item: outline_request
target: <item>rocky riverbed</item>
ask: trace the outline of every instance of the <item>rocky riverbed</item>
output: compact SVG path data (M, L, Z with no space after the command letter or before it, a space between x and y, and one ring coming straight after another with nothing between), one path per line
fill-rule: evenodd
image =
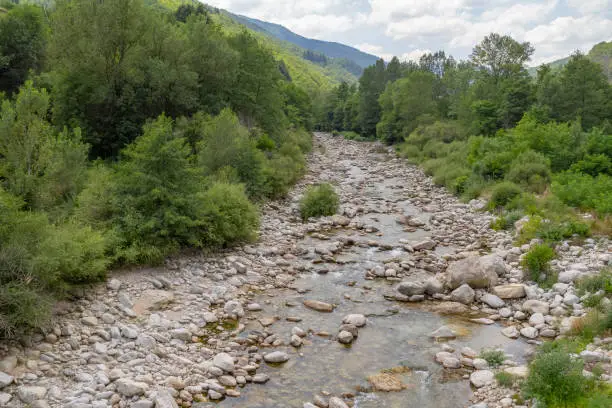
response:
M408 165L378 144L353 142L316 133L314 150L309 159L309 172L286 200L265 204L258 243L215 254L197 254L168 260L164 267L115 272L107 284L85 291L81 300L57 304L54 326L47 332L0 346L0 407L134 408L215 407L365 408L418 406L423 407L516 407L511 391L496 386L493 374L503 369L521 377L534 344L562 335L585 310L572 282L583 274L596 273L610 262L610 244L606 239L588 240L579 246L563 243L554 266L560 273L560 282L547 291L525 281L518 261L530 246L515 247L510 233L490 230L491 215L481 211L483 202L462 203L437 186L416 167ZM341 198L340 215L304 223L299 219L297 204L305 185L320 182L332 182ZM600 339L581 355L588 362L600 362L609 377L612 339ZM493 369L479 356L482 350L501 349L507 355L501 366Z

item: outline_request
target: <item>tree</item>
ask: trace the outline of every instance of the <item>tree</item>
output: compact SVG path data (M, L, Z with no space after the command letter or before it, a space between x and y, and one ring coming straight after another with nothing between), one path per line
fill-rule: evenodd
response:
M495 82L504 77L510 76L522 68L525 62L529 60L534 51L533 47L529 42L520 43L509 36L505 35L503 36L495 33L491 33L479 44L474 47L471 55L471 59L474 64L491 75Z
M384 60L379 59L376 64L365 69L363 74L359 81L360 87L360 96L359 117L360 127L364 136L372 136L376 134L376 126L380 119L381 115L381 109L378 100L385 88L386 82L385 67Z
M259 45L255 37L245 30L230 39L230 46L239 53L240 57L238 64L236 81L230 92L230 105L248 127L252 127L256 124L260 125L263 129L272 134L276 133L284 127L283 99L281 87L283 80L275 60L271 53Z
M51 68L55 71L54 91L54 119L60 125L76 123L85 130L86 140L92 145L92 157L103 157L116 156L120 149L136 137L146 117L140 109L142 101L136 96L137 81L142 71L136 66L141 57L142 43L148 30L154 29L153 22L148 20L151 12L144 7L142 0L106 0L102 2L59 0L51 19L52 33L50 45Z
M40 7L32 5L20 5L11 9L7 15L0 19L0 90L9 93L15 92L24 82L30 70L36 71L41 70L44 60L46 42L44 17Z
M589 129L600 124L607 119L612 121L612 87L604 74L600 65L591 61L581 53L575 53L559 74L559 83L558 96L551 102L554 111L558 112L560 120L569 121L580 118L585 129Z
M55 216L61 217L64 204L70 204L83 186L88 148L81 141L79 128L72 131L65 129L58 134L47 120L50 98L46 90L35 89L31 81L27 81L17 94L14 102L4 101L0 115L0 175L7 190L22 199L29 208L51 211Z
M409 135L419 125L420 121L428 117L435 117L437 113L437 107L434 98L434 89L435 75L429 72L417 71L409 74L404 78L389 84L380 98L380 104L382 108L382 118L377 127L377 134L378 138L389 144L401 141L404 135Z

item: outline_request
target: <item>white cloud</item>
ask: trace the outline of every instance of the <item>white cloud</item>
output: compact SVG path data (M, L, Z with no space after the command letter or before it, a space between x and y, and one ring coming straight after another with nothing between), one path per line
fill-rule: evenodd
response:
M403 54L399 57L398 58L402 61L418 61L422 55L430 53L432 53L432 50L428 49L416 49L414 50Z
M373 53L382 52L384 48L380 45L376 45L368 43L362 43L355 46L355 47L365 52L369 53Z
M612 0L568 0L568 5L573 8L577 10L583 14L587 14L603 12L607 11L609 15L612 5Z
M395 54L404 59L414 58L420 50L437 50L442 49L458 58L467 57L474 46L491 32L510 35L519 41L530 41L536 48L532 63L537 63L568 55L578 48L587 52L594 43L612 39L612 0L306 0L204 0L209 4L241 14L280 24L304 36L353 44L364 51L380 56L388 60Z

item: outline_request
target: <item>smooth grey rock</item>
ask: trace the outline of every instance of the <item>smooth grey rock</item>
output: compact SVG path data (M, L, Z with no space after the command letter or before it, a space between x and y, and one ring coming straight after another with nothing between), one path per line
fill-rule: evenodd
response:
M219 353L214 357L213 361L213 365L227 372L233 372L235 367L234 366L234 361L233 357L226 353Z
M362 327L366 325L367 320L365 316L361 314L352 314L345 316L343 319L343 323L346 324L351 324L357 327Z
M489 383L492 383L494 379L494 373L488 370L479 370L473 372L470 376L470 381L472 385L477 388L481 388Z
M7 374L3 372L0 372L0 389L1 389L13 383L14 379L14 377Z
M264 361L268 363L283 363L289 360L289 356L287 353L280 351L276 351L269 353L264 356Z
M536 328L532 327L525 327L520 330L520 334L525 337L531 339L535 339L537 336L538 338L538 331Z
M35 401L43 399L47 393L47 389L45 387L37 386L21 386L17 388L17 395L20 400L26 404L30 404Z
M431 296L439 293L443 293L444 291L444 284L440 280L435 277L430 277L425 283L425 293Z
M258 373L253 376L252 381L253 383L260 384L267 383L265 382L269 381L269 376L266 374L262 373Z
M525 287L523 284L509 284L505 285L501 285L493 287L493 293L502 299L513 299L522 298L526 296Z
M473 303L475 297L475 293L473 289L467 284L463 284L451 292L450 297L451 295L451 300L457 302L468 305Z
M347 331L342 331L338 334L337 338L338 342L339 342L343 344L351 344L354 339L354 338L353 334Z
M531 314L536 313L540 313L544 315L548 314L549 310L549 303L533 299L525 301L522 305L522 310Z
M452 262L447 269L447 284L451 289L455 289L464 284L468 284L471 288L485 288L497 285L498 276L498 272L500 268L499 261L504 262L498 256L490 257L480 257L473 255L464 259Z
M481 301L489 306L493 308L498 309L504 306L505 306L505 302L502 299L495 295L488 293L483 296L482 295Z
M436 339L434 340L439 340L452 339L456 338L456 333L448 327L446 326L441 326L441 327L434 331L435 332L430 333L429 337Z
M131 397L139 395L143 395L149 388L149 387L146 383L133 381L133 380L125 378L120 378L115 382L116 386L117 393L127 397Z
M519 331L518 330L515 326L510 326L501 330L501 333L505 336L512 339L517 339L520 335Z
M329 399L329 403L328 408L349 408L347 404L341 399L337 397L332 397Z

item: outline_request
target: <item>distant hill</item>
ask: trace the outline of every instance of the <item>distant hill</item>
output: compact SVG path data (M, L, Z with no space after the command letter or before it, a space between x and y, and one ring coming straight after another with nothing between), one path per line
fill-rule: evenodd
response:
M371 65L375 64L379 57L361 51L355 48L335 42L330 42L306 38L293 32L281 25L267 22L256 19L227 12L232 18L253 30L261 32L272 36L280 40L289 42L307 50L315 51L331 58L341 59L345 59L353 62L363 69Z
M610 82L612 82L612 41L608 42L604 41L595 45L586 56L593 61L601 65ZM549 63L552 69L561 69L570 60L571 56L569 56ZM532 76L537 76L537 67L530 67L528 70Z

